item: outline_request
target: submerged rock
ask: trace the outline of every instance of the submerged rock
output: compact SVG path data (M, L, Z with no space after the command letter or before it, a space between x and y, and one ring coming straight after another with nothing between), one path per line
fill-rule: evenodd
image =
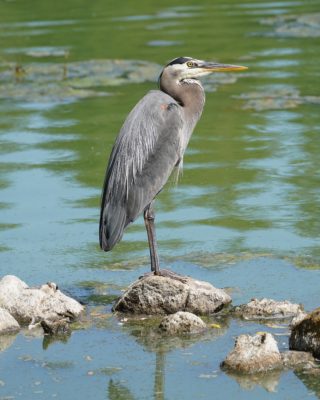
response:
M48 283L38 288L31 288L24 282L15 276L7 275L0 280L0 304L5 309L21 324L34 324L43 320L56 321L66 318L70 321L76 318L83 310L83 306L75 300L63 294L54 283Z
M128 313L153 315L162 314L172 314L178 311L188 311L200 315L210 314L218 311L231 302L231 298L224 290L215 288L209 283L178 275L171 274L171 276L162 276L148 275L141 278L129 286L123 295L119 298L114 306L113 310Z
M291 368L297 370L306 370L314 368L318 368L314 358L310 353L302 351L289 351L291 350L281 353L281 356L284 367L289 368Z
M41 325L45 333L45 334L53 336L54 335L69 335L71 332L69 325L69 320L68 318L64 318L56 321L45 320L41 321Z
M156 82L162 69L161 65L151 62L136 60L94 60L71 62L65 61L60 63L40 62L30 62L23 65L7 62L0 62L0 98L13 99L20 101L60 103L89 97L104 96L111 93L101 89L132 83ZM209 91L213 91L221 84L233 83L239 78L239 74L222 74L209 77L204 80L205 87Z
M234 97L246 100L244 106L243 104L243 109L253 109L257 111L271 110L276 109L288 109L295 108L303 104L320 104L320 96L305 96L301 95L299 91L292 87L276 87L273 85L268 88L259 92L254 92L244 93L240 95Z
M247 320L266 319L284 319L291 318L295 317L301 313L303 313L303 306L296 304L291 303L288 301L277 301L270 299L262 298L264 299L253 299L247 304L238 306L234 308L234 313L239 316Z
M294 15L278 15L274 17L266 18L262 19L261 24L272 25L274 30L271 35L282 37L320 37L320 13L312 13L314 14Z
M199 330L193 331L187 327L184 332L171 333L167 333L159 327L160 323L168 316L159 315L119 314L115 316L125 332L137 341L137 343L147 351L164 353L181 348L185 349L192 346L196 343L214 341L226 334L228 327L228 323L229 319L223 315L219 315L219 323L213 328L211 323L212 317L205 317L206 324L204 326L201 319L201 326ZM177 326L181 320L176 321ZM193 313L193 317L197 317ZM213 318L218 318L218 315Z
M206 324L202 320L202 319L195 315L189 312L180 311L173 314L169 315L163 318L159 326L159 328L161 331L171 335L180 334L187 334L198 333L206 329Z
M224 368L239 372L252 374L253 373L265 372L273 369L282 367L283 365L281 355L279 351L277 343L273 336L269 333L263 332L253 336L247 335L240 335L236 340L234 349L231 351L221 365Z
M39 62L33 62L22 65L5 62L0 62L0 98L13 99L20 101L41 102L57 103L73 101L80 99L91 97L105 96L111 93L100 90L102 88L130 83L138 83L150 81L155 81L160 72L161 68L158 64L135 60L95 60L72 62L67 62L66 61L61 63Z
M13 317L6 309L0 307L0 334L4 334L19 331L20 327L19 323Z
M14 99L18 101L29 101L35 103L41 102L52 103L59 103L70 102L91 97L95 97L108 96L108 93L84 88L78 88L66 85L58 84L49 84L45 90L41 89L41 85L37 85L30 83L21 84L9 83L1 84L0 93L0 98Z
M289 348L293 350L304 351L311 352L316 358L320 358L320 307L310 313L301 321L294 325L292 329L291 334L289 341Z

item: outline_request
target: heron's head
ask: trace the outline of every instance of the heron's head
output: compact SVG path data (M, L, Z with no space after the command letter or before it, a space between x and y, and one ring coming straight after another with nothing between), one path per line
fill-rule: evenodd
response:
M238 71L245 70L248 68L243 66L225 64L221 64L214 62L209 62L188 57L180 57L173 60L165 66L159 79L161 79L161 75L165 72L165 75L170 77L175 80L180 81L187 79L196 79L214 72L221 72Z

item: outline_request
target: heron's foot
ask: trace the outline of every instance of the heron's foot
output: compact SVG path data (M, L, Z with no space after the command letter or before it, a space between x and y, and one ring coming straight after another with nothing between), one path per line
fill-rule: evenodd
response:
M151 271L153 272L146 273L140 278L142 278L150 276L159 276L166 277L172 279L177 280L183 283L187 283L188 279L187 277L174 272L166 269L160 269L159 271L155 272Z

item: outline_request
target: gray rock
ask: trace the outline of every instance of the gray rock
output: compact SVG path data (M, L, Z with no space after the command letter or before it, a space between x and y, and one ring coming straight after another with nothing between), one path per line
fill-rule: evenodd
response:
M290 324L291 328L301 322L301 321L309 314L303 311L299 313L292 319L292 320Z
M270 299L262 298L264 299L253 299L247 304L238 306L234 308L235 314L243 318L248 320L263 319L281 319L292 318L298 315L303 311L302 305L290 303L289 301L277 301Z
M307 370L313 368L317 368L317 366L316 362L314 358L310 353L301 351L289 351L291 350L281 353L281 355L282 361L284 366L287 368Z
M231 351L221 365L224 368L234 371L245 373L254 373L265 372L273 369L282 367L283 365L281 355L278 348L277 343L273 336L269 333L264 332L258 333L253 336L247 335L240 335L236 340L234 349Z
M20 330L20 326L19 324L11 315L6 309L0 307L0 334L5 334L7 333L16 332Z
M197 316L189 312L180 311L173 314L169 315L163 318L159 326L159 328L161 331L171 335L180 334L187 334L198 333L206 329L206 324Z
M289 342L289 348L293 350L304 351L311 352L316 358L320 358L320 307L310 313L300 322L293 326L290 337Z
M119 298L114 306L113 310L128 313L155 315L172 314L178 311L188 311L200 315L210 314L218 311L225 305L231 302L231 298L224 290L215 288L210 284L206 282L195 280L189 277L184 277L170 273L172 276L163 276L147 275L130 285L123 295Z
M68 318L64 318L56 321L44 320L41 321L41 325L45 333L46 334L51 336L60 335L64 336L65 335L69 335L71 332L69 324L69 320Z
M7 275L0 280L0 306L7 310L20 324L34 324L39 321L45 320L56 321L66 317L71 320L77 317L83 310L83 306L75 300L63 294L54 283L50 283L43 285L39 288L31 288L24 282L15 276Z
M319 383L320 369L315 360L310 353L295 351L286 351L281 353L282 369L280 363L278 368L266 371L258 372L252 371L252 373L241 373L237 370L230 369L226 369L226 373L238 383L241 387L247 390L252 390L256 386L260 386L269 392L276 392L283 370L283 368L290 369L294 369L294 372L302 381L310 379L313 385L315 382ZM315 386L313 388L309 390L315 390Z

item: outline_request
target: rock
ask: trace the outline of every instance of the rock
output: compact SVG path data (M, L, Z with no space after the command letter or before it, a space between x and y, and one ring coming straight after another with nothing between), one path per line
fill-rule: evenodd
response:
M262 332L253 336L247 335L240 335L236 340L234 349L231 351L221 365L224 368L243 373L254 373L265 372L273 369L283 367L282 359L275 339L270 333Z
M298 313L292 320L290 324L291 328L301 322L308 314L306 312L302 311L303 312Z
M19 331L20 329L19 323L16 321L6 309L0 307L0 334L5 334Z
M43 285L39 288L31 288L24 282L15 276L7 275L0 280L0 305L5 309L21 324L34 324L43 320L57 321L67 317L70 321L78 316L83 310L83 306L75 300L63 294L54 283L50 283Z
M293 326L290 337L289 342L289 348L292 350L304 351L311 352L316 358L320 358L320 307L310 313L300 322Z
M156 353L165 353L173 351L171 350L185 349L199 342L210 342L216 340L222 336L225 335L228 329L228 319L223 316L219 326L219 328L211 328L210 323L206 325L197 332L171 334L164 332L159 326L165 316L154 315L122 314L118 313L116 317L125 332L132 338L146 351Z
M169 315L163 318L159 326L159 328L161 331L171 335L180 334L187 334L198 333L206 329L206 324L196 315L189 312L180 311L173 314Z
M307 370L312 368L316 368L317 366L316 362L314 358L310 353L301 351L286 351L282 353L281 354L282 361L284 366L288 368L303 370Z
M302 305L290 303L289 301L277 301L270 299L263 298L262 300L257 299L253 299L247 304L238 306L234 308L234 313L239 316L243 318L248 320L265 319L281 319L292 318L298 315L304 311Z
M41 325L46 335L69 335L71 332L69 325L69 320L65 318L57 321L55 321L45 320L41 321Z
M200 315L210 314L218 311L225 305L231 302L231 298L224 290L215 288L210 284L206 282L195 280L189 277L183 277L170 272L171 276L163 276L147 275L134 282L117 301L112 310L128 313L155 315L172 314L178 311L188 311Z

